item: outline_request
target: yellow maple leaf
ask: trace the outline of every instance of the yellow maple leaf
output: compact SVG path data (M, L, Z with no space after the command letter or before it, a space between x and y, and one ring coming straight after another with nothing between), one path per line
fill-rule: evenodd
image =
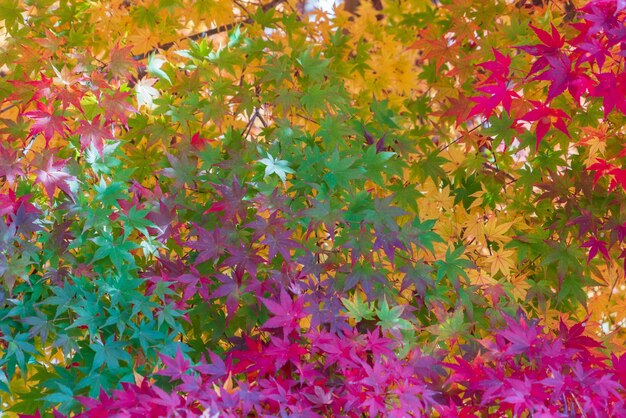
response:
M495 242L501 244L508 243L512 238L506 234L511 227L515 222L510 222L502 223L498 224L495 217L488 220L484 228L485 238L491 242Z
M496 274L499 270L505 277L509 277L511 270L515 269L515 263L514 259L516 254L514 250L507 250L501 249L494 252L484 260L485 264L489 265L492 276Z

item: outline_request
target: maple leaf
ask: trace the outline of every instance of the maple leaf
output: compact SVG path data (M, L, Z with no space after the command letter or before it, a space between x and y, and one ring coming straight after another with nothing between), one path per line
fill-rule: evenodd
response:
M492 73L482 84L496 83L500 81L507 81L508 79L510 69L511 59L508 55L504 55L494 48L491 48L494 54L495 60L491 61L487 61L479 64L478 65Z
M562 55L561 50L565 42L565 40L560 34L554 25L551 25L552 31L549 33L530 24L530 26L536 34L539 39L543 44L532 45L528 46L520 46L516 48L523 50L531 55L539 57L532 66L529 75L531 75L537 72L549 64L547 58Z
M598 253L602 254L602 255L607 262L610 262L610 256L605 242L598 239L594 236L580 246L584 248L589 248L589 253L587 262L590 262Z
M156 106L153 101L160 96L159 91L152 86L159 80L152 78L145 78L140 80L139 80L135 86L135 90L137 99L138 107L140 108L143 106L152 111Z
M232 275L217 274L216 278L222 284L214 290L210 295L211 299L226 297L225 305L227 312L227 320L229 320L239 307L239 302L241 294L240 287L240 283L238 283Z
M507 315L503 315L507 325L505 329L498 331L498 335L504 337L509 343L509 344L505 352L507 354L519 354L527 352L538 340L541 333L540 328L535 321L529 321L522 317L518 321Z
M626 73L615 74L611 72L607 73L600 73L596 75L598 83L590 94L595 97L602 97L603 99L604 117L607 118L609 113L616 108L622 113L626 113Z
M565 120L571 120L570 116L560 109L554 109L547 106L540 102L534 101L530 101L535 107L535 109L529 111L519 119L531 122L537 121L536 130L536 149L538 150L541 141L552 125L571 138L566 125Z
M105 143L104 140L113 138L108 126L103 127L100 119L100 115L97 115L91 122L83 120L80 121L79 129L78 127L74 133L80 135L81 150L85 150L89 146L93 145L103 160L104 160L104 147Z
M110 50L109 61L107 68L113 77L126 78L130 78L131 74L130 70L135 68L136 62L132 58L131 49L132 51L132 46L128 46L120 48L119 43Z
M285 336L289 335L292 331L298 328L299 320L304 317L303 306L304 302L302 298L297 298L295 302L284 289L281 289L280 296L280 303L264 298L259 298L264 304L273 316L262 326L265 328L283 328L284 334Z
M286 174L292 174L296 172L293 169L289 167L289 162L285 160L274 159L274 157L267 153L267 158L260 159L259 162L265 165L265 172L264 177L267 177L272 174L276 174L281 180L284 184L286 181Z
M449 104L445 111L442 112L440 116L443 117L455 117L455 123L457 127L462 123L469 119L469 116L474 105L473 101L460 92L457 98L451 97L448 98Z
M492 255L488 256L485 260L485 262L491 265L491 275L494 276L499 270L507 278L510 274L510 270L515 268L515 263L514 259L515 251L501 249L497 251L494 251Z
M234 267L237 274L242 274L247 271L252 279L256 279L258 268L260 264L267 262L264 258L255 253L254 250L249 249L247 245L243 242L238 245L225 245L230 255L224 261L224 265Z
M70 183L78 181L76 177L66 172L64 169L70 159L55 160L55 157L51 155L47 159L43 166L35 171L37 177L34 183L41 183L44 187L49 197L51 202L53 201L54 193L57 188L64 192L69 197L74 201L74 195L71 189Z
M231 186L218 184L213 184L213 186L223 198L221 200L212 204L209 209L206 210L205 213L224 211L224 215L229 219L235 220L238 216L241 219L245 219L248 205L245 198L247 190L241 184L238 178L234 176Z
M562 318L559 321L559 334L566 348L572 348L578 350L583 350L587 351L590 349L602 347L602 344L590 337L584 335L587 318L583 321L575 324L568 328Z
M571 63L569 58L563 54L556 57L547 57L546 60L551 68L533 78L533 80L542 80L551 81L546 99L546 104L563 92L574 82L574 74L571 70ZM581 92L577 92L578 98L579 98Z
M165 369L159 370L156 374L165 376L169 376L171 380L174 380L182 378L182 376L188 373L191 369L191 365L189 361L184 356L181 350L180 345L178 345L175 357L169 357L161 353L158 354L160 359L161 359L166 367Z
M365 301L359 292L355 292L352 300L345 298L341 298L342 303L346 307L348 316L354 319L356 323L360 322L363 320L373 320L375 315L374 309L370 305L370 303Z
M452 251L448 248L445 255L445 260L439 260L435 261L434 265L437 269L437 283L446 275L451 282L457 289L459 285L459 276L467 279L467 275L463 269L472 267L472 262L466 259L462 258L464 247L458 247Z
M16 177L24 175L21 162L19 158L17 158L16 152L11 148L5 147L0 143L0 176L6 178L10 186L13 186Z
M301 248L301 245L292 239L292 231L285 230L266 235L262 243L268 245L269 252L268 256L271 261L278 253L282 255L283 259L287 261L291 259L290 252L292 249Z
M595 171L593 182L594 186L595 186L601 177L617 168L616 166L609 162L603 159L598 159L595 163L584 169L590 171Z
M114 91L110 94L103 94L100 99L100 104L105 111L104 115L106 120L110 122L117 120L125 126L128 126L128 115L139 112L126 100L131 94L131 92Z
M26 112L23 114L36 122L31 127L29 134L29 136L33 136L39 133L43 133L47 145L54 135L55 132L63 135L65 131L65 124L64 126L65 117L59 115L55 115L55 112L53 104L46 105L40 102L37 102L37 110Z
M202 374L209 374L215 378L219 378L225 376L228 372L228 366L221 357L212 351L208 349L209 356L211 360L211 364L200 364L192 368Z
M477 88L477 90L487 94L486 96L475 96L470 99L477 103L471 110L468 116L468 118L478 115L481 115L488 120L497 106L502 105L505 110L510 113L512 103L512 99L520 97L515 91L509 89L509 82L502 80L498 80L496 84L485 85Z
M184 244L198 252L198 254L193 263L197 265L209 260L216 260L223 252L223 246L224 238L220 229L216 228L210 231L203 228L196 224L194 224L195 235L199 238L193 241L188 241Z

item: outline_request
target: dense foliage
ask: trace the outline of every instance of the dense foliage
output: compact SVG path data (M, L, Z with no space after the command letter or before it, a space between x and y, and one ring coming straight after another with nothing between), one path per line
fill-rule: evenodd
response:
M171 416L588 416L626 416L625 296L626 232L626 153L622 139L626 122L626 2L619 0L566 1L426 0L363 2L356 12L308 10L302 2L199 1L187 0L98 1L0 0L0 242L0 389L3 411L24 416L144 417Z

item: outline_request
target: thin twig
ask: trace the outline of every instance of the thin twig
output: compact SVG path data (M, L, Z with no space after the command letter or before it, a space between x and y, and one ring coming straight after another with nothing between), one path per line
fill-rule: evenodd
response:
M455 139L451 142L448 143L437 151L439 154L447 149L452 145L457 143L467 135L473 132L482 126L486 121L483 121L472 128Z
M0 114L1 114L17 106L17 103L14 103L10 105L3 109L0 109Z

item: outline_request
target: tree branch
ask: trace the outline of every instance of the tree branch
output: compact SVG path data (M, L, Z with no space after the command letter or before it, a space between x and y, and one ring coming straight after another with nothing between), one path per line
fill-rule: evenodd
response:
M147 57L160 51L165 51L170 49L179 42L187 40L191 40L193 41L216 35L217 34L229 31L239 25L245 25L253 23L255 22L251 17L238 22L233 22L204 31L187 36L177 41L174 41L162 44L144 53L133 56L133 60L140 61L147 58ZM261 7L263 11L267 11L286 1L287 0L274 0L262 6Z

